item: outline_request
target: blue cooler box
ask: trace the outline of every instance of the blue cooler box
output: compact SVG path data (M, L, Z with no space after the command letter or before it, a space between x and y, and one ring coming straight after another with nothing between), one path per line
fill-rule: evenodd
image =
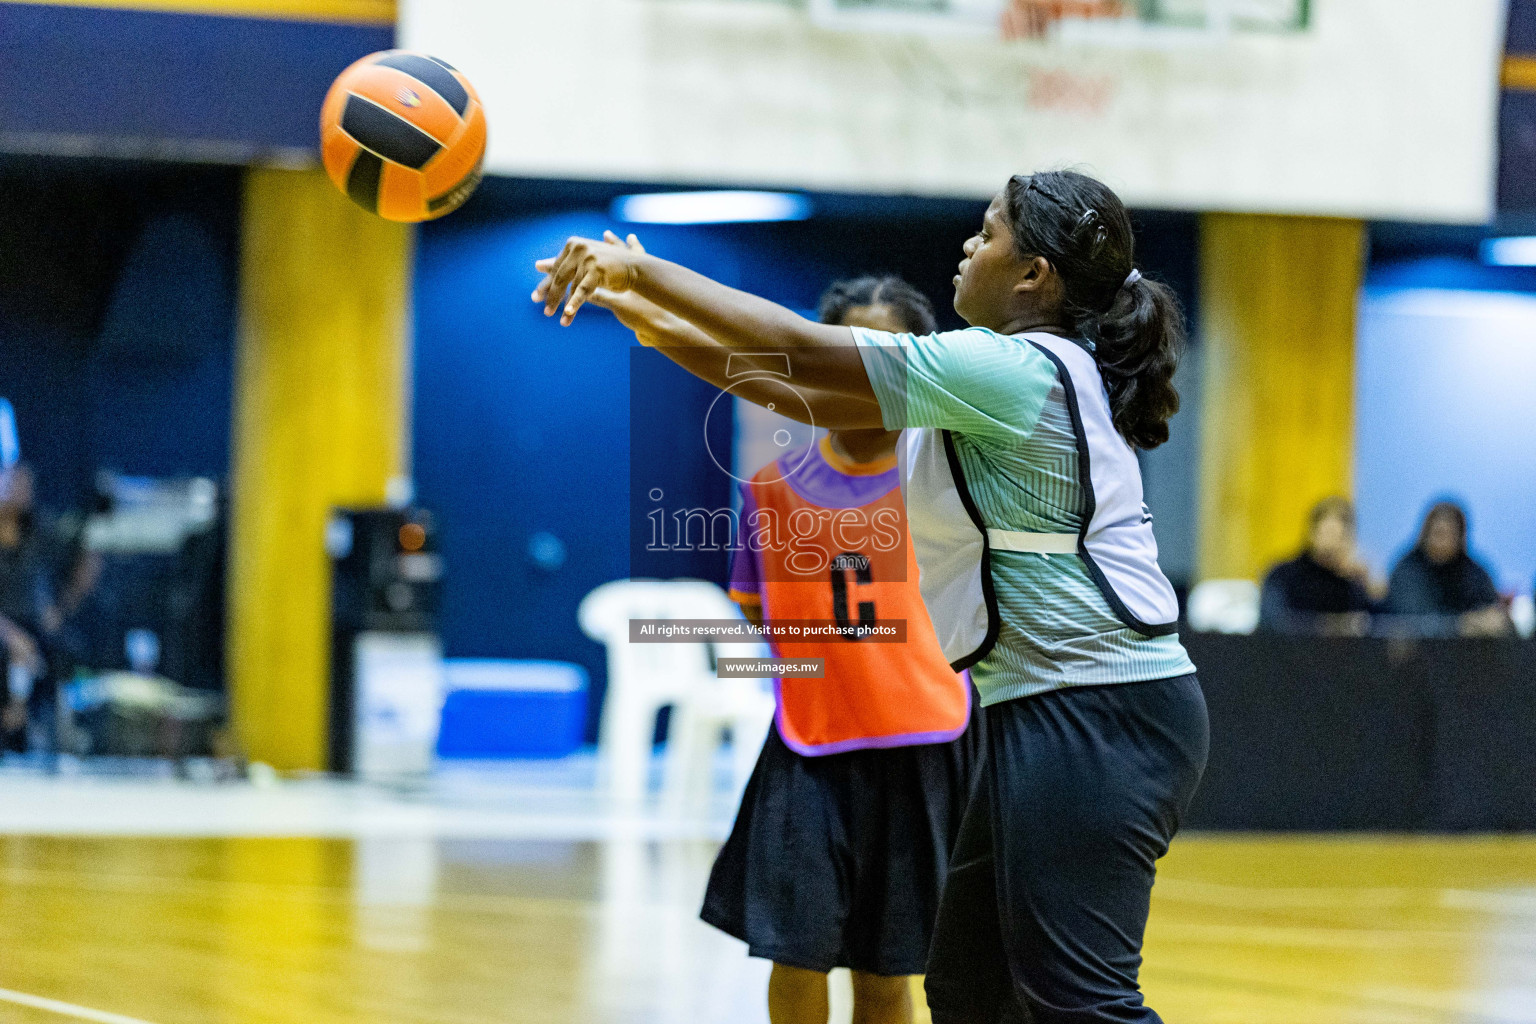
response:
M444 664L445 693L437 751L438 757L452 759L558 758L572 753L581 747L588 700L588 678L582 666L562 662L471 659L447 659Z

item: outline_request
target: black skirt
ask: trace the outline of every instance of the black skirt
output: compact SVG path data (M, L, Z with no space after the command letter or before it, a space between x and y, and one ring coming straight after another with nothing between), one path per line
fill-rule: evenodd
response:
M811 758L791 751L773 727L745 791L735 824L713 867L701 915L706 922L747 943L751 955L822 973L838 966L889 977L923 972L951 849L958 831L978 753L980 711L973 702L973 718L965 733L948 743L854 751Z

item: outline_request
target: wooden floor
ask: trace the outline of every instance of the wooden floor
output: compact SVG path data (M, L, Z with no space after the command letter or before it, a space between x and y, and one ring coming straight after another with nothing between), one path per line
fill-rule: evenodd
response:
M714 846L693 841L580 843L471 840L140 839L0 837L0 1021L36 1024L74 1019L116 1024L567 1024L571 1021L754 1024L763 1020L764 967L694 918ZM1163 866L1156 893L1143 977L1149 1001L1172 1024L1428 1024L1432 1022L1536 1022L1536 839L1313 839L1196 837L1182 838Z

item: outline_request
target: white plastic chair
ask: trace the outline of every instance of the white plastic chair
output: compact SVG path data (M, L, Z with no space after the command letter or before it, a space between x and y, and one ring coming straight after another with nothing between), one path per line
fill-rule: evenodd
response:
M1252 634L1259 624L1261 595L1260 586L1251 580L1235 579L1206 580L1195 586L1190 594L1188 604L1188 621L1194 631L1233 634Z
M739 611L719 587L704 581L618 580L596 588L584 598L577 615L583 632L607 646L608 682L599 731L600 774L611 795L620 802L637 803L645 796L655 720L662 707L673 706L663 776L663 801L673 808L685 806L693 793L708 792L717 735L726 725L731 729L737 787L744 786L772 718L775 701L758 680L716 680L712 653L732 657L762 655L761 644L629 643L630 619L739 619Z
M675 705L670 723L663 777L663 804L671 813L683 815L706 807L712 791L716 751L723 731L729 730L732 759L732 803L745 788L770 728L776 706L768 680L751 678L717 679L712 669L706 683L694 689L686 699ZM712 643L714 658L762 658L771 653L762 642L734 643ZM710 618L741 618L739 609L720 589L711 587L719 608Z

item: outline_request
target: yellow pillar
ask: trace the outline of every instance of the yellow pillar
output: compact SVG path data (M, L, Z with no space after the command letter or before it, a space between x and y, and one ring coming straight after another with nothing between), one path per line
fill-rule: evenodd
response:
M1204 352L1203 416L1201 450L1199 574L1203 578L1260 578L1272 563L1294 555L1303 541L1307 511L1323 496L1351 493L1356 306L1363 273L1365 230L1359 221L1277 216L1210 214L1202 218L1200 306Z
M364 213L333 188L322 172L257 169L248 172L244 201L228 593L227 664L235 731L247 755L282 769L323 769L327 763L329 568L323 545L325 523L332 507L381 503L389 480L406 470L407 351L412 230Z

